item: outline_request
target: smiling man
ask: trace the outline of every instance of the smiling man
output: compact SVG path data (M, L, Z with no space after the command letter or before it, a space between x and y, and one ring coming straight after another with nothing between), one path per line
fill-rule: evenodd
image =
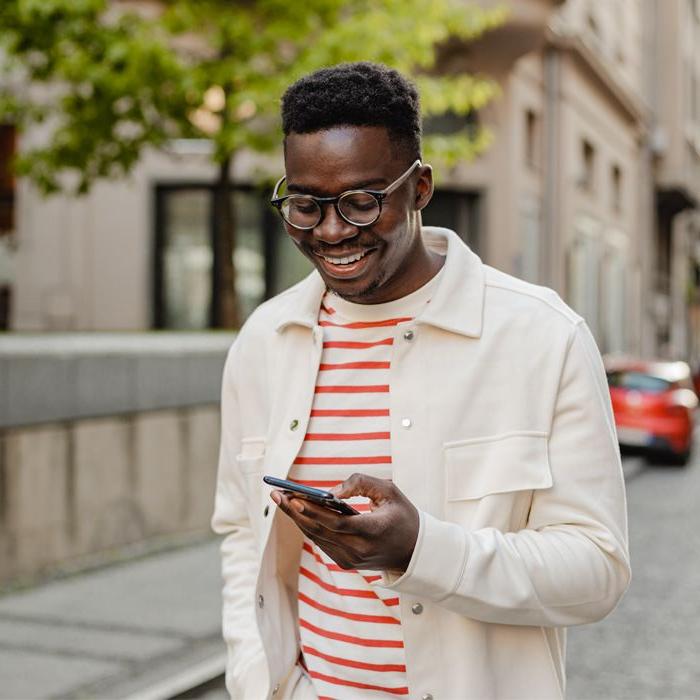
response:
M213 528L221 534L224 584L223 632L228 646L227 686L233 698L398 697L434 699L563 698L565 690L565 626L596 621L613 610L629 581L624 487L607 389L598 351L584 322L550 290L528 284L486 266L452 231L421 226L421 213L433 194L431 166L422 163L420 113L416 89L395 70L360 62L321 70L290 86L283 99L285 173L271 199L293 241L317 268L307 279L259 307L241 331L228 356L223 378L221 454ZM263 484L264 474L331 491L359 512L349 516Z

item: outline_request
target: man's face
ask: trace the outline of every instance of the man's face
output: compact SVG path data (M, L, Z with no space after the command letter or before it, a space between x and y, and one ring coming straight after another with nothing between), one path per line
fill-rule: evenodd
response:
M313 230L299 230L285 223L286 230L299 248L312 262L330 289L349 301L370 304L395 300L413 291L430 277L430 259L420 239L420 211L428 202L432 194L432 179L430 167L420 167L397 189L384 200L379 220L368 226L358 227L341 218L333 205L324 205L322 221ZM410 167L411 163L396 146L392 148L388 131L382 127L339 127L308 134L288 134L285 145L285 159L287 192L326 196L336 196L346 191L356 189L382 190L392 183ZM359 261L343 265L339 259L363 254Z

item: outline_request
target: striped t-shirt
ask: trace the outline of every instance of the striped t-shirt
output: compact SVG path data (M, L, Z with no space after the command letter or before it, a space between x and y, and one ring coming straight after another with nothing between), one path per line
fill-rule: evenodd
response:
M353 304L329 293L324 296L318 320L324 334L323 350L307 434L288 477L306 485L327 489L340 483L356 471L385 479L392 479L390 432L390 392L389 375L395 326L413 319L429 301L440 274L408 296L389 303L370 305ZM380 578L378 571L344 571L310 540L304 539L298 582L299 624L303 660L319 698L388 698L408 695L398 598L395 592L369 585ZM368 499L354 498L349 501L360 513L369 510Z

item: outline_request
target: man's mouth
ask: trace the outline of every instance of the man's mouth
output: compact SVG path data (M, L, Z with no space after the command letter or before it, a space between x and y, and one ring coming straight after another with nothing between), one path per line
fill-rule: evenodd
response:
M348 265L358 261L371 251L368 249L354 254L343 256L337 256L325 255L321 253L316 253L317 256L334 265Z
M327 253L314 252L314 255L321 260L321 266L329 276L336 278L354 278L363 273L366 266L368 258L371 253L375 252L376 248L368 248L363 250L342 255L331 255Z

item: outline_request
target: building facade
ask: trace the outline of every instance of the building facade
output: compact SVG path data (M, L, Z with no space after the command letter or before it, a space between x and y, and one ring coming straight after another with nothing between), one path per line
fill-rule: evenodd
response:
M602 351L695 358L699 352L698 260L700 255L696 206L700 182L699 3L692 0L511 0L507 23L467 46L447 46L440 57L443 68L484 72L498 80L502 93L476 117L495 134L491 149L472 162L461 164L443 178L424 222L454 227L487 263L526 279L553 287L587 319ZM212 258L211 184L216 176L206 157L206 142L177 142L165 153L149 153L127 181L100 183L87 197L41 199L27 182L15 184L14 231L0 254L11 291L10 327L17 330L137 330L153 328L203 329L210 325ZM239 232L236 251L237 287L245 313L304 275L310 266L294 251L266 202L266 191L250 184L255 163L243 159L236 163L234 196ZM262 164L270 179L282 171L279 155Z

